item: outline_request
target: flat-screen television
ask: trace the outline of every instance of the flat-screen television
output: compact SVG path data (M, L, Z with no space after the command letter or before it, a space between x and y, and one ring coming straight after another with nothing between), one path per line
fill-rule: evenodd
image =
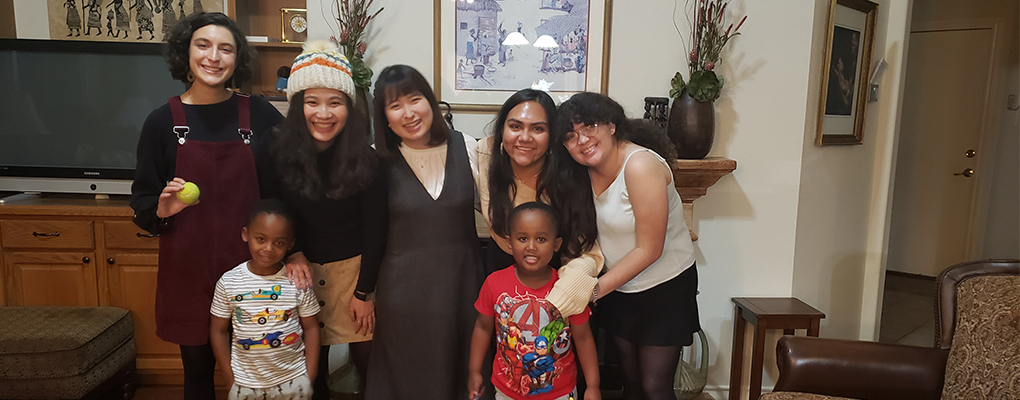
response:
M129 194L136 163L136 148L142 125L150 112L184 90L184 84L171 78L162 53L162 44L10 39L0 39L0 191L114 194Z

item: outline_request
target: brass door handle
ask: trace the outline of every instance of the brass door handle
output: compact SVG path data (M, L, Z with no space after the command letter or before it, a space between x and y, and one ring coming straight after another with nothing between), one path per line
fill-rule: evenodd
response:
M965 177L970 177L974 174L974 170L970 168L965 168L962 172L953 174L954 176L961 175Z

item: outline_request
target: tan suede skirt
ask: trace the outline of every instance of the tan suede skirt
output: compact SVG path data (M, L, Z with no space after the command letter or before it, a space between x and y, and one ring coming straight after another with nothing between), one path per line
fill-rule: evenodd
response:
M310 263L313 275L313 289L320 303L321 310L318 316L320 323L320 344L324 346L337 344L368 341L372 339L372 334L364 335L356 333L357 325L350 317L349 308L360 272L361 255L325 264Z

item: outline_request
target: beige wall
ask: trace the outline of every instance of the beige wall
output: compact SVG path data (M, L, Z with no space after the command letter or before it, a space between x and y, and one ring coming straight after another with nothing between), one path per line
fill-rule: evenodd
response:
M783 0L761 1L733 0L729 10L733 15L749 15L739 37L732 41L719 70L726 77L726 87L717 105L718 136L712 154L737 160L737 171L721 180L696 202L693 225L701 237L696 246L700 283L699 301L702 325L710 340L711 360L708 388L716 398L726 397L733 323L731 297L752 296L797 296L827 313L821 331L823 336L873 338L878 301L891 159L901 83L900 63L909 2L883 0L874 54L886 56L890 64L883 79L881 101L870 104L864 146L817 148L813 143L818 94L818 74L826 3L822 0ZM671 75L686 67L671 15L675 0L615 0L610 61L609 94L622 103L632 116L640 116L644 96L666 96ZM372 24L368 63L377 70L394 63L411 64L431 80L433 73L433 0L377 0L374 6L386 8ZM325 1L308 1L310 38L329 37L333 19ZM22 30L44 16L32 0L16 0L19 36L32 37L31 30ZM492 115L457 113L456 128L475 136L481 136ZM769 387L776 376L770 351L765 386ZM683 32L687 21L678 13L678 24Z

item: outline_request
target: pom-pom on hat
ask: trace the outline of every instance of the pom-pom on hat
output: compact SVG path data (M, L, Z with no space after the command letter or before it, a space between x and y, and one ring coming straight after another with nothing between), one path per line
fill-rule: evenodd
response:
M348 60L332 42L321 40L306 42L303 48L303 52L295 58L288 81L287 97L289 101L294 94L307 89L316 88L325 88L338 90L346 94L353 105L356 100L355 88L352 77L352 67Z

